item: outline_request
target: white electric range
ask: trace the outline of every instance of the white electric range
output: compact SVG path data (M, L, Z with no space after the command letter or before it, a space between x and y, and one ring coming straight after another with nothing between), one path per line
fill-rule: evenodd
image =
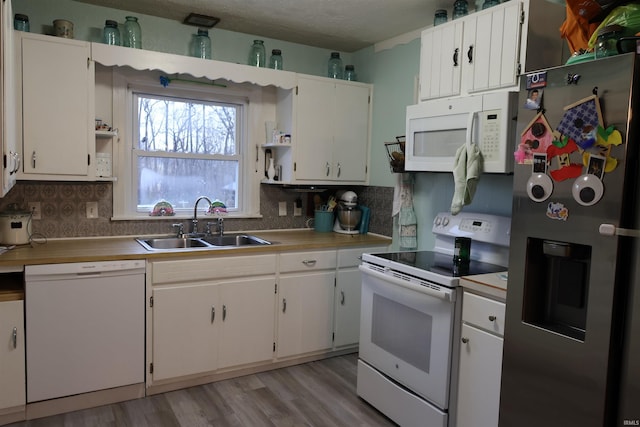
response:
M462 293L459 287L459 277L507 271L510 228L510 218L499 216L463 212L455 216L448 213L439 213L434 220L432 227L436 242L433 251L398 252L371 254L364 254L360 269L362 273L362 291L357 394L401 426L449 427L454 425L455 402L457 377ZM469 265L461 267L454 265L453 258L456 237L468 237L472 239Z

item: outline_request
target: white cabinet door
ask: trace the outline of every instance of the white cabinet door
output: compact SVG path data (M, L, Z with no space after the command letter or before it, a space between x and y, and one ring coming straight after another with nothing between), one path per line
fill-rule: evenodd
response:
M336 83L335 109L336 113L333 123L334 134L333 155L333 179L340 181L365 181L367 177L367 172L369 124L369 110L370 88L365 86L360 86Z
M357 267L350 267L352 268L339 269L336 278L336 295L335 312L334 345L336 348L351 345L357 345L359 338L361 286L361 273Z
M360 83L337 81L325 78L299 78L298 85L296 109L296 132L293 136L292 144L295 148L295 180L305 182L365 182L367 178L367 171L369 136L370 100L371 86Z
M464 41L464 47L467 51L472 48L472 60L470 64L470 77L466 80L468 93L513 86L517 85L520 43L520 39L522 23L521 19L522 3L515 1L470 16L465 22Z
M4 197L15 184L19 166L19 156L16 145L17 138L16 133L17 121L16 102L17 91L15 79L15 70L13 34L13 18L11 1L4 1L0 6L0 156L0 197Z
M90 148L95 144L94 133L94 65L90 58L90 44L85 42L26 33L21 35L22 101L23 170L26 179L37 179L31 175L60 175L85 177L89 175L95 149Z
M331 180L333 171L333 128L331 124L334 114L334 83L323 80L307 79L300 78L298 84L298 90L296 110L297 122L297 133L293 136L296 149L296 158L295 177L299 180Z
M216 326L222 322L223 309L220 303L218 284L201 283L201 284L162 287L153 289L153 380L159 380L212 371L217 368L217 351L219 340L219 328Z
M26 400L25 359L24 309L23 301L14 301L0 302L0 343L0 383L0 409L9 408L24 405Z
M464 60L462 50L463 20L456 20L448 24L435 27L423 31L421 38L420 77L420 99L424 100L442 97L460 95L461 72Z
M463 341L460 348L460 364L458 390L457 427L498 427L503 338L486 332L469 325L463 323L461 336Z
M332 345L334 287L335 275L335 270L330 271L320 271L305 273L281 275L279 282L278 335L276 350L279 358L330 349Z
M225 283L220 285L221 317L221 330L219 336L220 345L218 349L218 368L222 368L270 360L273 356L273 345L275 337L275 277L253 279L241 279Z

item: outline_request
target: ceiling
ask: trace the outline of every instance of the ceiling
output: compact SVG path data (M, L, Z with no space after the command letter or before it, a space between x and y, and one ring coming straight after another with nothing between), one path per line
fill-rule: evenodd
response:
M450 16L453 0L76 0L81 2L180 21L191 13L213 16L221 19L216 28L345 52L352 52L390 38L432 25L435 9L447 8Z

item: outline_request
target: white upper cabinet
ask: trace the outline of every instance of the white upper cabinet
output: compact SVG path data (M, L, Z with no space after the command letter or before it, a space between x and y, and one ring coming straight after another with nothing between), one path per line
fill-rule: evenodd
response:
M15 61L13 57L13 15L10 1L4 1L0 7L0 60L0 152L2 157L1 162L0 187L0 197L4 196L15 184L18 170L20 166L20 158L16 146L17 137L16 130L18 117L15 106L17 91L15 80Z
M307 76L298 78L297 99L295 110L296 120L296 131L292 139L292 144L295 148L295 157L294 174L296 183L366 183L367 177L371 85Z
M525 3L518 1L511 1L423 31L421 39L420 83L420 101L424 100L461 95L482 91L517 86L520 61L521 32L524 16Z
M23 172L20 179L46 179L49 175L58 179L92 178L94 174L95 129L94 104L94 65L90 57L90 43L81 41L21 32L18 41L21 55L22 119Z

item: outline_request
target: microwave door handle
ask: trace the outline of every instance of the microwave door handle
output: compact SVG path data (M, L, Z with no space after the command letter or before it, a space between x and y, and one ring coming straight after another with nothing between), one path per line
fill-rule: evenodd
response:
M474 129L474 128L476 121L477 112L472 112L469 116L467 126L466 139L466 143L467 147L470 147L471 145L476 143L477 142L473 140L474 134L475 136Z
M599 227L599 232L601 235L610 236L618 235L619 236L640 237L640 230L623 228L619 228L612 224L602 223Z

